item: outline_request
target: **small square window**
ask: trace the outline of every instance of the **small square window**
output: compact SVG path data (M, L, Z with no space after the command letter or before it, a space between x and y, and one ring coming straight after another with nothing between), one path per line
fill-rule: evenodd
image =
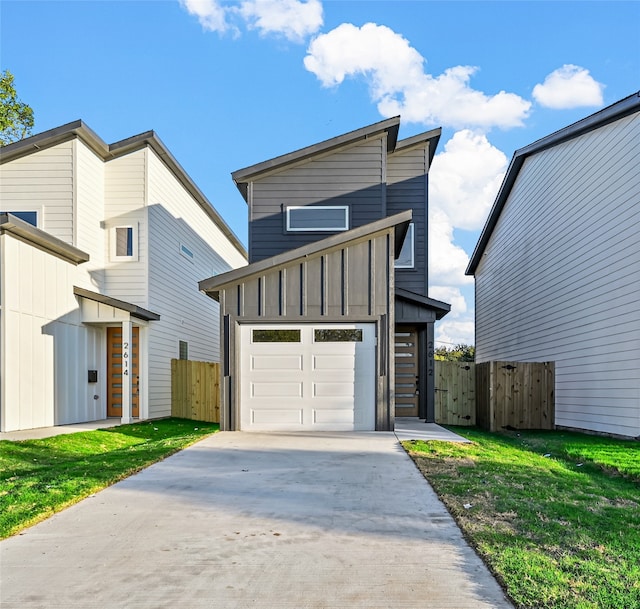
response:
M402 269L407 269L414 268L414 225L412 222L408 228L402 248L398 257L395 261L395 268Z
M300 207L295 206L286 208L286 231L329 232L348 230L349 226L348 210L348 206L310 206Z
M138 260L138 234L137 225L129 225L127 226L116 226L111 229L110 240L110 256L112 261L129 260Z
M180 340L179 343L179 359L182 360L188 360L188 342Z

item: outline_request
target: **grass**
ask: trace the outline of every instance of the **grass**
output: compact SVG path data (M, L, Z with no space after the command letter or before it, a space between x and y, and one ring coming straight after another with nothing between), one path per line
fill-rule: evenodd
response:
M0 441L0 539L13 535L94 493L127 477L217 431L219 425L180 419L167 419L121 426L100 430L67 434L44 439L20 441Z
M521 609L640 609L640 443L565 432L519 432L495 434L467 428L455 428L456 432L472 440L471 444L413 441L402 444L455 518L466 537L496 576L515 605Z

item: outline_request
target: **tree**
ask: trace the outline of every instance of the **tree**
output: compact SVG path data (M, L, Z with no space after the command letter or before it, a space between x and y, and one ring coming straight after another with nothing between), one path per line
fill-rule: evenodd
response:
M475 346L463 344L459 344L451 348L445 347L438 347L435 349L434 358L440 361L452 361L473 362L475 358Z
M4 146L21 139L30 134L34 124L34 117L32 108L28 105L17 98L17 93L14 86L14 76L9 70L5 70L0 75L0 146Z

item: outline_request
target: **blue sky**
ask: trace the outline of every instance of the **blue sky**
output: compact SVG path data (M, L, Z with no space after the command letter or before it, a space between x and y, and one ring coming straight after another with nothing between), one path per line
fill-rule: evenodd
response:
M81 118L109 144L153 128L238 236L246 243L246 205L230 179L230 172L401 113L401 139L439 126L444 129L431 174L430 296L453 303L452 313L437 325L436 338L442 343L473 343L473 282L463 274L513 151L640 90L640 2L593 1L535 2L253 0L226 2L211 0L0 1L0 66L13 72L20 98L35 109L35 133Z

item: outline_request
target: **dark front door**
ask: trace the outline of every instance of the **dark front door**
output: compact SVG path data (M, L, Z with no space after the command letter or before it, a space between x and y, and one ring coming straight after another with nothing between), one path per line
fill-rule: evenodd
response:
M418 372L418 333L415 327L405 326L396 326L395 339L395 417L419 417Z

